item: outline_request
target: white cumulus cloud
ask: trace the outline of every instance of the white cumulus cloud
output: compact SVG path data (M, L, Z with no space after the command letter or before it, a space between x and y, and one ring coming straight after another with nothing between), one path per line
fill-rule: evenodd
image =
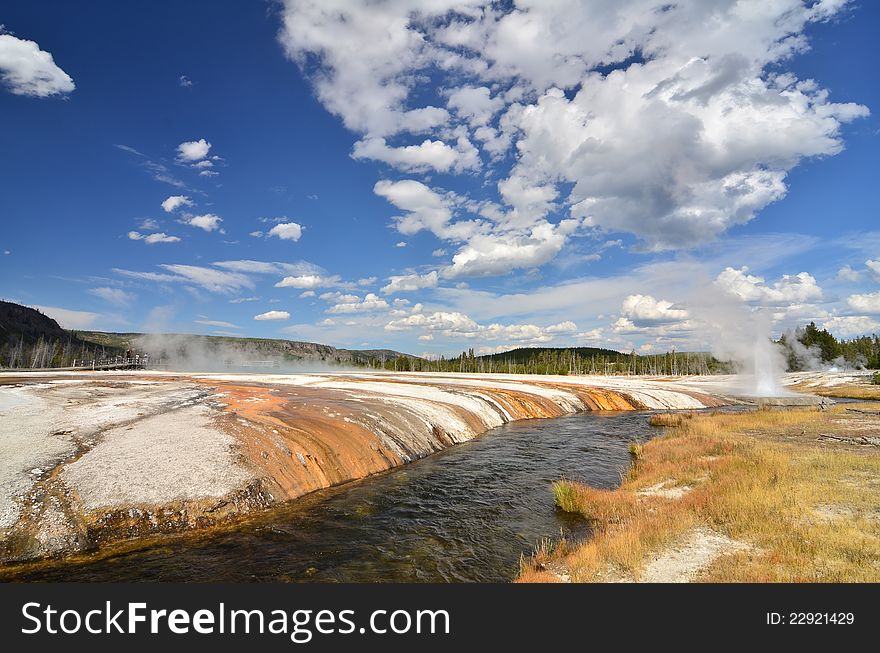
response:
M273 310L254 316L253 320L262 321L271 321L286 320L290 318L289 312L285 311L279 311Z
M823 327L839 337L850 337L875 333L880 332L880 323L875 319L864 316L836 316L824 322Z
M360 313L365 313L383 310L390 308L388 303L383 299L372 293L367 293L363 299L355 295L342 295L336 297L336 304L327 309L327 313L341 314ZM322 295L323 300L326 295Z
M278 288L314 289L317 288L334 286L340 284L340 278L337 276L326 277L319 274L299 274L285 277L274 285Z
M127 235L129 239L143 241L147 244L166 243L173 243L182 241L179 237L160 232L148 234L143 234L136 231L130 231Z
M270 229L267 236L273 236L283 240L288 240L296 242L301 238L303 229L300 224L294 222L278 223Z
M452 169L460 170L476 168L480 165L472 144L463 136L455 148L439 140L426 139L419 144L395 147L388 146L384 138L371 138L356 142L351 155L356 159L370 159L388 164L400 170L412 172L416 171L423 172L433 170L439 172L446 172Z
M391 294L399 292L407 292L427 288L433 288L437 286L438 282L438 275L437 271L432 271L424 275L414 274L390 276L388 279L388 284L381 288L382 294Z
M180 162L191 163L197 162L207 157L212 145L203 138L195 141L188 141L180 143L177 148L178 153L177 157Z
M285 0L280 42L313 82L318 100L359 137L352 156L380 160L409 172L464 172L482 165L474 141L488 152L494 165L512 165L496 177L504 206L490 235L502 237L509 228L532 229L552 211L569 214L587 226L606 231L632 233L652 250L687 248L703 243L753 219L763 208L785 196L789 172L805 159L834 155L842 150L841 126L869 114L867 107L849 102L831 102L829 92L811 79L800 79L792 72L791 59L808 49L808 27L847 12L851 3L841 0L746 3L737 0L687 1L663 4L648 0L489 3L475 0L400 0L378 3L367 0L328 0L322 3ZM423 92L428 73L446 98L448 111L435 106L437 99ZM420 212L400 218L398 225L421 220Z
M860 280L862 275L859 271L855 270L849 265L845 265L839 269L836 276L840 281L856 282Z
M822 291L813 276L806 272L802 272L795 275L785 275L771 285L767 285L763 277L748 274L749 270L746 266L738 269L728 267L716 278L715 285L749 303L782 306L789 304L796 304L821 299Z
M869 260L865 262L868 269L869 269L877 280L880 281L880 260Z
M862 313L871 314L880 314L880 292L873 292L875 293L855 294L848 297L847 302L853 309Z
M198 228L208 232L212 232L220 229L220 224L223 220L218 216L211 213L207 214L187 216L181 219L181 222L190 226Z
M10 34L0 33L0 81L14 94L41 98L70 93L76 88L72 78L56 64L51 54L41 49L36 42L17 38Z
M419 338L423 340L433 340L435 333L451 338L477 339L486 341L515 342L519 344L538 344L552 341L558 335L573 335L578 329L573 321L566 321L544 327L533 324L480 324L469 316L457 311L438 311L429 313L418 313L388 322L384 328L388 331L405 331L413 329L421 329L428 338Z
M192 200L187 196L183 195L173 195L166 198L160 205L165 212L170 213L183 206L192 206L193 204Z
M658 300L648 295L630 295L624 299L621 310L622 315L639 325L669 323L685 319L689 316L686 310L674 307L673 303L665 300Z

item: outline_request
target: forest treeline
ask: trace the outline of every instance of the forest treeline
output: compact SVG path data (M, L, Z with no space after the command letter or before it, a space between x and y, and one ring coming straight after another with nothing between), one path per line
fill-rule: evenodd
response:
M435 360L399 358L375 361L369 366L389 370L410 371L533 374L566 375L570 374L635 375L702 375L731 373L736 371L730 362L720 360L706 352L670 352L659 354L640 355L633 351L628 354L602 348L519 348L503 353L476 356L473 349L463 352L459 356ZM880 369L880 336L876 335L839 340L825 329L820 330L812 323L783 335L777 342L783 349L787 362L788 371L803 371L829 368Z
M819 368L836 366L842 368L880 369L880 336L876 335L858 337L848 340L839 340L826 329L818 329L813 321L806 326L784 335L778 341L785 351L789 371L806 371Z
M670 352L662 354L640 355L633 352L628 354L606 349L594 348L519 348L501 354L476 355L472 348L456 357L447 358L442 356L436 360L399 358L375 361L369 367L400 371L492 373L567 375L704 375L731 372L730 364L719 360L704 352Z

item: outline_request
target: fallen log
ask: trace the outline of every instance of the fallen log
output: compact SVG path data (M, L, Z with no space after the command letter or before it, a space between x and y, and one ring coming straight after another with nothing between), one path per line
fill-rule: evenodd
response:
M817 438L818 441L827 440L838 441L846 444L850 444L868 446L880 446L880 438L863 436L857 437L848 437L820 434Z

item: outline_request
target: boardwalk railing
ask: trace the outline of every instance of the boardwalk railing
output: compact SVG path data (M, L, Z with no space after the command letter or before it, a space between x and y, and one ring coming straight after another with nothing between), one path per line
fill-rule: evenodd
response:
M131 357L118 356L100 359L74 359L72 367L67 369L87 369L98 370L121 369L141 369L146 368L149 364L150 356L135 355Z
M130 357L114 357L98 359L75 359L72 366L60 367L24 367L0 368L1 372L50 372L71 371L92 370L99 371L130 369L146 369L150 364L150 356L137 356ZM162 366L161 359L157 365ZM158 366L154 363L153 368Z

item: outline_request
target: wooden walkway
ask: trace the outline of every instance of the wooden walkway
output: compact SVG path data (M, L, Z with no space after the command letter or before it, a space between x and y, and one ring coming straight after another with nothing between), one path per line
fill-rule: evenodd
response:
M52 372L75 371L96 371L125 370L146 369L149 363L149 358L137 356L132 358L118 357L95 360L74 360L74 365L67 367L18 368L0 368L0 371L7 372Z

